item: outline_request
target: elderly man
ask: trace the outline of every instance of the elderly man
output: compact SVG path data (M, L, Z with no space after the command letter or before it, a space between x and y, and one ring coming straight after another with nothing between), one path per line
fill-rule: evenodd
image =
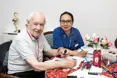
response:
M45 15L44 17L43 13L37 12L33 13L32 13L27 20L27 25L26 29L17 35L14 39L10 47L8 61L8 74L11 74L17 76L21 78L34 78L32 77L39 78L44 78L44 71L48 69L63 68L73 68L71 67L75 66L76 62L75 60L68 58L65 59L65 60L50 62L43 62L43 52L45 52L44 54L51 56L64 55L64 52L61 52L64 50L51 49L44 36L42 33L44 28L45 22L46 24Z

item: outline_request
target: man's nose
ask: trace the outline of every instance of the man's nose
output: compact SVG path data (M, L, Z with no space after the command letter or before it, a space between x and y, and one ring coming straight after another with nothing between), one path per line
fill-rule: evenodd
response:
M39 24L36 28L39 30L41 29Z

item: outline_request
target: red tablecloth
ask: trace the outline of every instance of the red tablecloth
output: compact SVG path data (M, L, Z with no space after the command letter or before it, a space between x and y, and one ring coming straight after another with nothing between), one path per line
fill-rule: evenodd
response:
M82 66L83 62L81 63L80 63L79 67L75 69L56 69L50 70L46 70L46 77L49 78L66 78L68 74L69 74L77 70ZM53 58L52 57L52 59L53 59Z
M66 78L68 74L69 74L79 69L82 65L81 63L77 69L59 69L47 70L46 73L46 77L49 78ZM117 69L117 63L114 63L110 65L105 68L108 68L111 73L111 71L115 71L116 73L112 73L114 74L114 76L113 76L111 76L113 75L108 72L104 72L103 70L102 74L110 78L114 78L114 77L115 76L117 78ZM85 64L84 62L83 64Z
M56 69L52 70L47 70L46 73L47 78L66 78L68 74L72 73L73 72L77 70L75 69Z

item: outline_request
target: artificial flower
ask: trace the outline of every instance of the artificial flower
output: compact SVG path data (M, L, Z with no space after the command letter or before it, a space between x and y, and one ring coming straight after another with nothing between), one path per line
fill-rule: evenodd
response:
M108 41L107 37L105 37L101 39L100 44L101 42L100 46L104 49L110 49L108 48L112 46L112 42L110 41Z
M109 38L105 37L101 38L101 41L100 39L95 32L92 36L91 38L87 33L85 36L85 40L88 41L89 41L88 47L96 48L96 50L99 46L100 43L101 48L106 49L107 49L112 46L112 42L107 39Z
M87 33L85 36L85 40L88 41L89 41L88 47L92 47L93 48L95 46L97 48L99 42L99 38L96 34L95 32L91 38Z

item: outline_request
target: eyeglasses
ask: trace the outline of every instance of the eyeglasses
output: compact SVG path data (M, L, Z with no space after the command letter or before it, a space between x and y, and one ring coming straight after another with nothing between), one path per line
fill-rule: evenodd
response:
M60 20L61 25L62 24L66 24L64 23L68 24L71 24L72 22L72 20Z

